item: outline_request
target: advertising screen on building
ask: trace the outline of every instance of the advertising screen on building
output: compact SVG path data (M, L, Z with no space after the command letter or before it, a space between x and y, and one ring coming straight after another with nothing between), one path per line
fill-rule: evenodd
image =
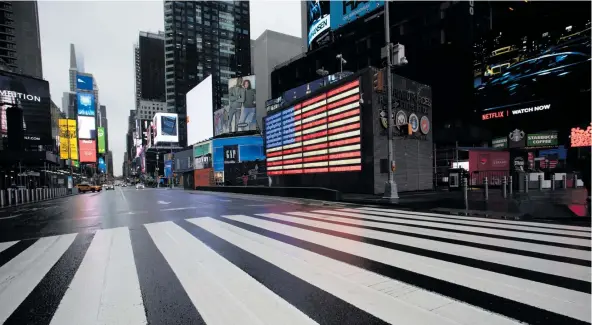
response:
M90 76L83 75L77 74L76 79L77 77L76 84L76 88L81 90L85 90L92 91L93 89L93 78Z
M330 1L321 1L317 0L313 1L306 1L307 7L307 20L308 42L309 50L314 49L316 45L322 43L325 38L327 37L331 27L330 10Z
M97 138L96 135L96 122L94 117L90 116L78 116L78 138L81 139L91 139L93 140Z
M94 94L90 93L77 93L77 107L78 115L91 116L95 116L96 112L95 103L95 99Z
M59 140L60 148L60 159L69 159L78 160L78 151L76 130L76 120L70 119L59 119L58 124L59 128L60 142Z
M214 135L217 136L222 134L233 133L244 131L256 130L257 126L256 107L256 89L255 76L247 76L230 79L228 82L228 106L214 112Z
M208 76L201 82L186 94L187 120L187 144L193 144L212 138L214 134L212 118L213 107L212 82L212 76Z
M269 116L265 119L266 151L268 175L361 171L361 140L360 101L360 81L356 80Z
M106 169L107 169L106 165L105 160L103 157L99 157L98 160L98 169L100 173L106 173Z
M529 113L558 109L549 103L558 103L575 96L590 97L591 44L590 40L591 34L589 13L579 13L571 6L571 14L559 14L570 9L560 10L553 14L550 6L536 4L526 10L532 17L536 17L539 9L544 15L544 19L529 19L528 28L510 28L504 26L514 26L520 22L519 16L511 15L518 21L507 24L496 24L496 29L481 37L474 45L474 84L477 104L481 114L489 113L483 119L501 118L516 115L516 110L525 109Z
M97 161L96 150L96 144L95 140L79 140L80 156L79 162L84 163L96 163Z
M179 138L178 133L178 115L171 113L156 113L154 117L154 123L156 127L154 140L155 144L162 143L177 143Z
M0 131L2 138L0 141L0 145L4 150L8 149L21 150L25 147L36 147L39 145L48 145L52 143L50 100L49 85L47 81L15 74L7 73L0 71Z
M576 127L571 129L570 138L571 148L579 147L592 147L592 124L591 124L585 128Z
M375 10L384 6L384 1L331 1L330 10L331 23L330 25L332 30L336 30L374 11Z
M105 131L104 127L101 127L97 128L98 150L98 153L102 154L105 153L106 148L105 141Z

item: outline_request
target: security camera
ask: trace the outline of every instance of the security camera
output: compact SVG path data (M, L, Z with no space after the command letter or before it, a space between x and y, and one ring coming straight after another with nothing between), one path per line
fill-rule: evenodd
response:
M402 57L400 60L399 65L404 65L408 64L408 59L407 61L406 57Z
M337 56L336 54L336 59L342 59L342 54L338 54Z
M345 64L347 64L347 61L344 59L342 59L342 63Z

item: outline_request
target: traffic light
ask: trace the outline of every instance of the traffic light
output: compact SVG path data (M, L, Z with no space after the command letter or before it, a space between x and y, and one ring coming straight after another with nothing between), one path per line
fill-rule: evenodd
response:
M379 92L379 93L384 91L384 79L383 70L379 70L375 72L373 76L373 89L375 92Z

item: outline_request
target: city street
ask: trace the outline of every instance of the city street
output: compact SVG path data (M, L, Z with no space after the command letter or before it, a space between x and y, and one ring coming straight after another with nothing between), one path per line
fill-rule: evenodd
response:
M117 187L112 191L83 194L0 210L0 324L298 324L488 324L591 324L591 228L572 226L443 215L299 199L149 188L141 190Z

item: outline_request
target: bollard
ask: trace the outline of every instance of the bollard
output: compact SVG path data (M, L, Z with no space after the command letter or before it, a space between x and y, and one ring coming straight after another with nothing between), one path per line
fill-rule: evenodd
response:
M20 204L24 203L22 201L22 191L21 189L17 189L16 192L16 204Z
M488 200L488 181L487 177L485 177L483 178L484 190L484 199L487 200Z
M463 177L462 182L463 196L465 205L465 209L468 209L468 181L466 177Z
M551 177L551 190L554 191L555 189L555 174L552 174Z
M508 178L508 184L509 194L512 195L513 193L513 177L511 174Z
M507 180L506 176L503 176L502 183L502 192L503 198L507 198Z
M25 191L25 202L27 202L27 204L30 200L30 193L29 191L31 190L27 189Z
M525 173L525 187L524 189L525 193L528 193L529 187L529 174L527 173Z
M539 189L541 192L543 189L543 178L540 174L538 177Z
M574 174L573 177L573 188L577 188L577 179L578 179L576 174Z
M8 189L8 205L12 205L12 189Z
M5 190L0 190L0 206L4 207L5 205Z
M567 187L567 176L564 174L562 178L562 189L566 189Z
M27 189L27 194L26 192L27 198L27 202L31 202L31 190L29 189Z

